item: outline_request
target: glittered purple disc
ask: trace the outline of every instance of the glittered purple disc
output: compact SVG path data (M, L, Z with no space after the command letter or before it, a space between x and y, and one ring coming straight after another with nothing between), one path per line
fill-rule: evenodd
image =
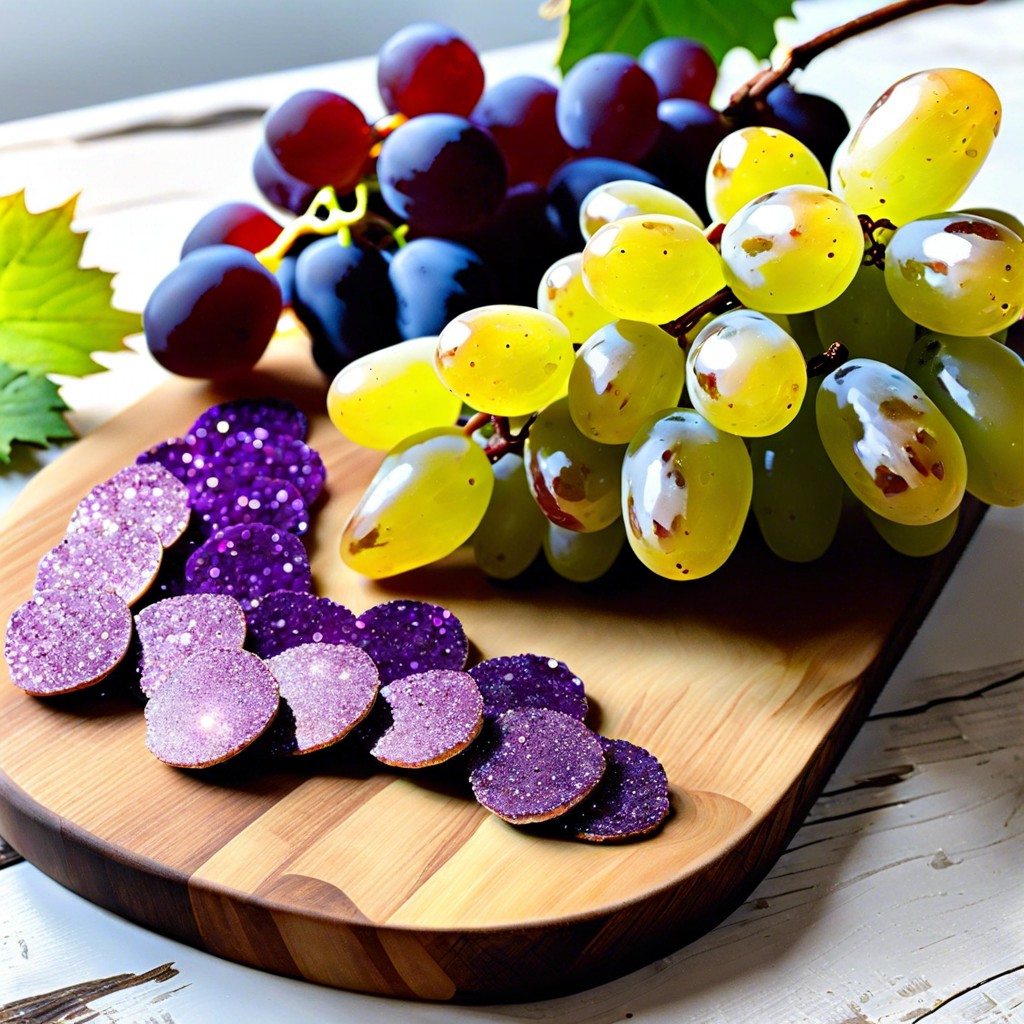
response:
M190 519L189 493L187 488L158 462L125 467L108 480L94 487L79 503L71 517L67 533L109 524L120 527L148 526L156 533L164 547L171 546L184 532Z
M466 672L442 669L427 671L392 681L380 689L381 696L391 708L392 724L371 749L371 754L382 762L398 767L419 768L443 762L466 748L478 734L483 724L483 699L471 676Z
M42 558L38 567L35 586L36 591L73 588L113 591L130 606L150 587L157 575L163 554L163 545L151 528L144 526L119 527L107 521L87 526L69 534Z
M162 761L175 766L193 768L208 767L226 760L249 745L265 731L277 712L279 702L277 682L264 662L245 650L206 649L188 657L157 690L144 708L147 725L146 743L151 752Z
M141 453L136 460L137 465L158 464L162 466L189 489L190 493L194 495L204 489L209 472L207 465L208 456L200 450L194 437L169 439L154 446Z
M561 815L586 798L599 782L606 765L603 749L596 735L576 718L556 711L532 708L510 710L491 723L486 754L477 761L471 773L470 780L475 796L481 804L503 819L518 824L542 821Z
M311 594L279 591L266 595L246 614L249 634L249 647L261 657L269 658L285 650L307 643L352 644L355 638L355 616L348 608L329 599Z
M282 437L289 437L302 441L306 439L308 431L308 422L304 413L296 405L286 400L267 397L260 399L240 399L212 406L199 416L189 431L206 450L215 451L226 437L239 432L248 433L266 440Z
M545 708L562 712L583 721L587 713L587 702L582 681L563 663L555 659L533 654L523 654L493 658L480 663L469 670L484 697L486 717L493 718L512 708L521 707Z
M267 661L267 666L278 681L281 699L291 713L278 716L268 737L272 751L277 754L300 754L324 748L343 738L366 716L374 702L380 684L376 667L368 655L356 646L310 642L279 653Z
M208 476L203 486L225 488L249 482L259 477L288 481L295 486L309 505L313 504L321 492L326 478L326 470L319 454L303 442L289 437L264 440L248 433L241 432L229 435L215 452L206 454L204 464Z
M4 653L13 683L30 694L44 696L72 692L100 682L119 664L128 650L132 629L132 617L127 605L117 594L94 589L39 592L12 613L5 638Z
M311 573L307 555L300 540L294 535L274 527L261 524L231 526L213 536L193 552L185 566L186 593L224 593L235 597L247 612L260 598L276 590L310 591Z
M258 523L274 526L297 535L305 534L309 527L309 511L305 500L299 490L287 481L257 477L252 480L239 484L230 484L224 488L205 490L194 499L194 508L201 530L209 535L232 525Z
M246 634L246 620L240 604L231 596L219 594L194 594L174 597L159 601L141 610L135 617L136 632L141 649L138 665L140 689L150 698L187 657L206 648L242 648Z
M412 600L396 600L373 606L356 619L356 642L366 650L377 664L383 682L432 669L464 669L468 656L468 641L461 623L453 613L440 606Z
M571 835L596 843L633 838L649 834L659 826L669 813L669 797L667 777L663 767L656 757L643 748L623 740L614 740L598 737L604 750L607 764L604 775L596 789L559 822Z

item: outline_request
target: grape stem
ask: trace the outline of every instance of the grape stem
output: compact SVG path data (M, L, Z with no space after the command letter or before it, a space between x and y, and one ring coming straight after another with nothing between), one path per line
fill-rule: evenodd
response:
M537 417L536 413L531 416L516 434L512 433L508 417L492 415L487 413L476 413L468 420L463 428L463 432L468 436L489 425L493 431L484 450L490 462L495 463L508 454L521 454L531 428Z
M723 112L727 117L736 115L745 108L758 106L771 91L789 78L794 71L803 69L817 56L843 41L911 14L949 4L964 5L976 5L986 0L899 0L886 6L831 29L793 48L778 67L758 72L733 94L728 105Z
M886 246L885 242L875 237L875 232L881 230L895 232L898 228L892 221L886 218L882 218L875 220L862 213L859 218L865 237L865 253L862 263L866 265L884 269Z
M660 325L662 330L679 340L681 344L685 344L685 336L705 315L722 313L742 305L729 287L725 287L720 290L681 316L667 323Z
M844 363L849 357L848 349L841 342L835 342L821 354L811 357L807 362L807 377L825 376Z

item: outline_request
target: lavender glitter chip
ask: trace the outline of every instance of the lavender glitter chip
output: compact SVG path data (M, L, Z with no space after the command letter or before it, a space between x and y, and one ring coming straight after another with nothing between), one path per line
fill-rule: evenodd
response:
M42 558L38 566L35 587L37 591L73 588L113 591L130 606L153 584L159 570L163 553L163 545L151 528L144 526L119 527L108 521L84 527L68 535Z
M258 477L285 480L296 487L309 505L313 504L321 492L326 479L326 470L319 454L303 442L287 436L267 441L248 433L240 432L227 436L216 451L202 455L207 476L201 487L226 487L249 482Z
M300 754L324 748L343 738L366 716L374 702L380 684L376 667L368 655L356 646L325 643L310 643L291 648L268 659L267 666L278 681L282 703L290 710L290 715L278 715L268 737L271 749L275 754Z
M260 598L276 590L309 591L312 583L309 561L301 541L294 535L274 527L261 524L244 524L229 527L210 538L192 553L185 565L186 593L222 593L235 597L246 611L254 607Z
M371 749L371 754L380 761L397 767L419 768L443 762L467 747L479 733L483 723L483 699L471 676L464 671L431 670L395 680L382 687L380 693L391 709L392 724Z
M274 526L297 535L305 534L309 527L309 511L305 500L299 490L288 481L257 477L252 480L202 492L193 502L201 530L209 535L232 525L258 523Z
M189 491L171 472L157 461L125 467L108 480L96 486L80 501L73 514L68 529L69 533L98 526L148 526L156 533L164 547L170 546L184 533L190 518Z
M533 708L519 708L507 712L493 721L486 754L478 760L471 773L470 780L475 796L482 805L503 819L518 824L542 821L561 815L587 797L597 785L606 767L604 752L597 736L576 718L557 711Z
M587 713L587 702L582 681L562 662L535 654L524 654L493 658L480 663L469 670L484 697L486 717L494 718L508 710L518 707L546 708L564 713L583 721Z
M355 616L348 608L325 597L282 590L265 595L247 614L250 648L261 657L270 658L288 649L307 643L352 644L355 639Z
M240 604L232 597L220 594L195 594L174 597L159 601L141 610L135 617L135 627L141 650L138 663L139 685L145 695L150 698L187 657L205 648L242 648L246 634L246 620Z
M147 748L160 760L177 767L200 768L220 763L248 746L266 730L277 712L279 701L277 681L261 659L244 650L207 649L190 656L157 690L145 707Z
M432 669L462 670L468 657L468 641L461 623L451 611L440 606L418 601L395 600L374 606L357 618L355 642L364 648L377 664L383 682Z
M290 437L303 442L308 434L308 419L297 406L286 400L266 397L258 400L242 399L222 403L211 407L199 416L189 431L207 451L216 451L223 439L234 433L245 432L266 440L282 437Z
M12 613L5 639L4 653L13 683L30 694L44 696L71 692L100 682L119 664L128 650L132 629L132 616L126 603L115 594L94 589L68 590L38 592Z
M669 797L667 777L663 767L656 757L643 748L623 740L613 740L598 736L604 751L607 763L606 771L596 789L558 823L577 838L595 842L620 840L647 835L659 826L669 813Z

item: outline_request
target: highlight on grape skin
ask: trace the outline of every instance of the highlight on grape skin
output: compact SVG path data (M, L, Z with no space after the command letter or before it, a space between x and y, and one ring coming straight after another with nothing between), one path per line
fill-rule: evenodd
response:
M678 217L703 230L704 225L698 214L688 202L668 190L647 182L625 179L618 179L595 187L580 204L579 221L581 233L585 241L606 224L630 216L659 213Z

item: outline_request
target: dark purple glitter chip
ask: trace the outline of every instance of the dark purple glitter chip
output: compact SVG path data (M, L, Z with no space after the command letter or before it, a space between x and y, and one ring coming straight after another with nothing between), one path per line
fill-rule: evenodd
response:
M269 659L266 664L279 683L281 701L291 713L278 715L268 738L274 754L296 754L314 751L333 744L345 736L366 716L374 702L379 686L379 677L372 659L358 647L325 643L308 643L286 650Z
M669 813L669 793L666 773L659 760L643 748L623 740L612 740L598 736L604 751L608 767L596 789L558 823L577 838L595 842L621 840L647 835L658 827Z
M454 756L468 746L478 734L483 724L483 699L472 677L466 672L440 669L427 671L392 681L381 688L381 695L390 707L392 723L371 749L371 754L384 763L403 768L421 768L440 763Z
M125 467L108 480L96 486L80 501L71 518L67 533L111 524L118 527L147 526L154 530L164 547L171 546L184 532L190 519L189 490L160 463L146 463Z
M397 600L375 605L356 619L356 642L366 650L377 664L383 682L432 669L464 669L468 656L468 641L461 623L452 612L440 606L412 600Z
M204 465L208 476L202 487L229 487L249 482L258 477L284 480L294 485L309 505L313 504L321 492L326 478L326 470L319 454L303 442L289 437L282 437L268 442L248 433L235 433L227 436L217 451L206 454Z
M194 495L204 489L209 472L207 466L207 456L199 448L194 437L169 439L148 449L139 455L136 460L137 465L158 464L162 466L189 489L190 493Z
M193 502L200 529L208 535L232 525L258 523L274 526L297 535L305 534L309 527L309 511L305 500L299 490L287 481L258 477L250 481L202 492Z
M304 441L308 433L308 419L297 406L286 400L266 397L258 400L240 399L219 404L209 408L197 418L190 431L204 449L208 451L216 451L224 439L232 434L242 432L267 440L283 437Z
M108 521L82 528L68 535L40 560L34 589L38 591L73 588L113 591L130 606L150 587L157 575L163 554L163 545L151 528L143 526L118 527Z
M270 658L285 650L307 643L352 644L355 639L355 616L348 608L329 599L308 593L278 591L266 595L246 614L249 634L249 647L261 657Z
M254 607L260 598L276 590L309 591L311 587L311 573L307 555L300 540L294 535L274 527L261 524L231 526L212 537L195 550L185 565L186 593L223 593L235 597L246 611Z
M100 682L120 663L128 649L132 630L132 616L127 604L116 594L92 588L81 590L69 589L37 593L13 612L6 633L4 653L13 683L30 694L44 696L72 692Z
M277 712L279 701L277 682L264 662L256 656L244 650L207 649L191 656L160 686L144 708L147 725L146 743L151 752L162 761L178 767L201 768L220 763L248 746L264 732Z
M510 710L494 720L490 727L486 754L478 760L470 775L471 786L478 801L501 818L516 824L542 821L561 815L587 797L599 782L606 765L604 753L596 735L576 718L556 711L532 708Z
M480 663L469 670L484 697L486 717L493 718L513 708L522 707L546 708L564 713L583 721L587 713L587 702L582 681L563 663L555 659L533 654L523 654L493 658Z
M205 648L242 648L246 634L246 620L240 604L231 596L220 594L188 594L159 601L138 612L134 620L141 650L138 663L139 685L145 695L150 698L186 658Z

